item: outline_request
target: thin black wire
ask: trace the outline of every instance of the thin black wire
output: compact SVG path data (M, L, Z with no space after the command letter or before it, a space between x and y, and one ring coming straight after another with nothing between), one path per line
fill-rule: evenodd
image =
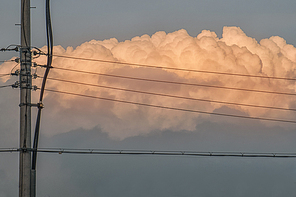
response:
M75 59L77 60L92 61L106 63L118 64L125 65L136 66L141 67L154 68L161 69L174 70L188 72L195 72L199 73L216 74L222 75L237 76L244 77L263 78L268 79L287 80L291 80L295 81L296 79L296 78L278 77L263 76L255 75L243 74L235 73L221 72L213 71L199 70L191 69L179 68L167 67L159 66L144 64L140 64L123 62L106 60L95 59L85 58L74 57L61 55L54 55L52 56L63 58Z
M5 74L0 74L0 77L4 77L8 75L11 75L11 73L7 73Z
M45 153L72 154L84 154L105 155L137 155L135 156L142 155L164 156L183 156L204 157L235 157L256 158L296 158L296 153L250 153L232 152L234 153L228 152L230 153L224 152L226 153L220 152L206 152L184 151L134 151L126 150L128 151L122 150L90 150L76 150L66 149L54 150L46 149L41 149L36 151Z
M5 48L1 48L0 51L5 51L3 52L8 51L17 51L15 52L19 51L19 47L22 47L20 45L12 44L9 45ZM12 46L16 48L11 48L13 49L9 48Z
M4 63L7 62L12 62L16 60L0 60L0 62Z
M18 63L11 69L11 74L15 68L20 64Z
M252 107L270 109L281 110L292 111L296 111L296 109L291 108L293 109L278 107L266 106L260 105L244 104L232 102L219 101L215 100L205 99L193 98L181 96L165 94L161 93L148 92L144 91L134 90L122 88L108 86L100 85L93 84L80 82L76 81L73 81L62 79L48 77L47 79L50 80L58 81L63 82L88 86L97 87L109 89L124 91L138 93L151 95L167 97L174 98L190 100L196 101L207 102L224 104L235 105L239 106ZM38 77L41 78L43 77Z
M51 148L29 149L29 148L25 150L33 153L33 151L41 153L45 153L68 154L77 154L100 155L134 155L136 156L141 155L164 156L182 156L205 157L228 157L261 158L296 158L296 153L266 153L258 152L260 153L244 152L232 152L202 151L173 151L151 150L123 150L101 149L82 149L60 148ZM11 153L23 151L25 149L9 148L1 148L0 153Z
M0 151L0 153L6 153L19 152L19 149L17 148L1 148Z
M172 110L188 112L204 114L220 116L232 117L237 118L251 119L256 120L271 121L276 122L291 123L296 124L296 121L292 120L275 119L271 118L258 117L254 117L239 115L228 114L213 112L208 112L204 111L196 110L189 109L179 108L164 106L135 102L121 100L108 98L101 97L88 95L75 93L62 91L55 90L49 89L44 89L47 91L58 93L71 95L75 96L79 96L89 98L97 99L115 102L130 104L143 106L148 107L158 108Z
M101 73L85 71L73 69L57 67L52 67L53 69L57 69L67 71L77 72L82 73L96 75L111 77L127 79L134 80L147 81L151 82L164 83L181 85L194 86L210 88L226 89L231 90L245 91L252 92L264 93L271 94L275 94L292 96L296 96L296 93L277 92L275 91L255 90L243 88L228 87L222 86L211 85L201 84L189 83L173 81L158 80L152 79L142 78L126 76L117 75Z
M42 83L40 94L39 103L42 104L45 86L46 84L46 80L48 76L51 66L52 62L53 44L53 35L51 22L50 7L50 0L46 0L46 23L47 43L47 54L48 52L47 60L46 71L45 71ZM37 150L38 144L40 130L41 114L42 107L40 105L38 108L38 112L36 122L34 137L33 148ZM32 170L34 170L36 169L37 157L37 152L33 152L32 155ZM38 48L36 49L40 51Z
M12 87L12 85L2 85L4 86L0 86L0 88Z

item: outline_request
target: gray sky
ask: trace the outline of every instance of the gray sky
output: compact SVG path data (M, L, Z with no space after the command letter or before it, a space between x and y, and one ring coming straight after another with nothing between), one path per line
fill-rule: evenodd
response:
M262 0L258 1L252 0L247 1L239 0L234 0L180 1L176 0L146 1L140 1L132 0L120 1L116 0L104 1L86 0L88 1L70 0L51 1L52 17L55 42L56 45L71 46L75 47L86 41L94 39L101 40L114 37L121 41L145 34L151 35L158 31L172 32L183 28L187 30L191 36L195 36L205 29L215 31L220 37L224 26L237 26L242 28L246 34L259 40L277 35L283 37L290 44L296 45L294 36L295 28L295 14L294 9L296 2L292 0L285 0L281 1L273 0ZM2 45L19 42L19 27L13 24L20 23L20 1L1 1L1 41ZM44 1L31 0L31 5L37 7L37 9L32 9L32 44L40 47L46 44L45 39L44 14Z
M98 196L115 196L134 197L138 196L177 197L205 196L214 197L226 196L241 197L253 196L260 197L295 196L296 176L296 159L205 158L177 157L129 156L50 155L41 153L38 157L37 171L38 179L38 196L44 197L81 196L89 197ZM104 1L88 0L84 1L76 0L51 0L51 9L54 37L54 45L60 45L65 48L69 46L76 47L88 41L115 38L121 42L145 34L150 36L159 31L170 33L184 28L194 38L204 30L214 31L221 39L223 26L239 26L247 35L259 41L272 36L280 36L289 44L296 46L295 34L296 30L296 0L247 0L194 0L154 0L150 1L132 0L112 0ZM133 115L127 114L127 123L121 123L126 119L117 117L108 110L109 104L103 102L98 121L92 117L97 115L95 108L96 102L88 100L82 104L91 104L84 110L80 110L79 106L69 104L72 108L59 111L65 103L60 103L56 108L53 96L48 96L45 105L40 140L40 147L99 148L122 149L175 150L264 152L296 152L295 138L296 140L295 125L284 125L280 124L268 125L258 121L249 121L212 117L210 119L194 118L184 112L182 117L189 122L198 122L197 126L191 130L180 127L164 129L160 127L149 127L150 122L141 121L147 112L141 108ZM0 147L18 147L18 90L0 89ZM20 29L15 24L20 23L20 1L1 0L0 5L0 48L19 43ZM18 191L18 158L16 154L4 154L0 153L0 196L9 197L16 196ZM44 1L31 0L31 5L38 8L32 10L32 46L43 47L46 43L44 18ZM142 123L130 128L137 130L142 124L146 127L143 131L126 137L121 140L108 136L108 128L112 128L112 123L124 132L133 121ZM239 110L221 107L214 112L228 112L247 115ZM9 52L0 54L0 60L6 60L19 54ZM165 72L162 76L171 79L178 78ZM295 107L295 99L290 99L288 107ZM296 118L295 114L290 113L291 120ZM16 80L12 78L5 83L12 83ZM33 126L36 114L33 109ZM146 70L140 71L145 74Z

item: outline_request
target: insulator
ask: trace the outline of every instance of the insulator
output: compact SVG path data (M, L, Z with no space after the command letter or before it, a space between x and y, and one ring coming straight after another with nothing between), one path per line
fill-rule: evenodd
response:
M16 58L14 61L17 63L20 63L20 58Z
M13 73L10 74L13 76L18 76L20 72L18 71L20 70L17 70Z

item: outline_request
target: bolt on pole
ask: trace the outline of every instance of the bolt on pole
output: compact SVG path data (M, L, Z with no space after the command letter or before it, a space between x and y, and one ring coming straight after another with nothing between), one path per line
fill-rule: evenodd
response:
M31 195L31 139L31 91L32 87L31 66L31 45L30 18L30 0L21 0L21 38L20 61L20 73L19 77L20 91L20 143L19 168L19 197L30 197Z

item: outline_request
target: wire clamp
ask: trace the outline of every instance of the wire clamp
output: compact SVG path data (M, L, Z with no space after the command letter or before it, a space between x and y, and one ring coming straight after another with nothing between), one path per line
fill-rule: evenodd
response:
M40 67L45 68L48 66L46 65L42 65L35 63L34 62L34 67L38 67L36 66Z
M1 48L0 51L14 51L18 52L19 50L18 46L17 46L14 48L9 48L11 46L9 46L6 48Z
M36 86L33 86L33 90L36 91L38 90L38 86L34 85Z
M29 151L29 149L25 147L23 148L19 148L19 151L24 153L28 151Z
M39 49L37 50L39 51L35 51L35 50L32 52L34 56L41 55L47 55L47 54L43 52Z
M20 47L20 52L25 53L29 53L30 55L30 47Z
M40 109L44 108L44 104L40 102L41 103L37 103L38 110L39 109Z
M20 85L19 81L16 81L12 86L12 88L19 88L20 86Z
M10 74L13 76L17 76L21 73L19 72L21 71L17 70L13 73Z
M44 108L44 107L43 103L21 103L20 102L19 107L25 106L36 107L40 109Z
M17 63L20 63L20 58L17 58L13 60Z

